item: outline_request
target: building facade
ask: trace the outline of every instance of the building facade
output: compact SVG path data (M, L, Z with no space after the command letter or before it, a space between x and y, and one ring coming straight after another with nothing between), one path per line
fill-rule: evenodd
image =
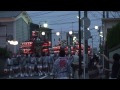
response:
M9 50L13 52L13 53L17 53L19 50L20 44L25 41L29 39L30 39L30 30L29 23L32 22L30 17L28 15L26 11L1 11L0 14L0 32L3 32L1 33L0 34L0 47L4 48L4 47L8 48L6 49ZM12 40L14 40L18 41L18 45L14 46L9 44L7 41L9 36L13 37L12 38Z

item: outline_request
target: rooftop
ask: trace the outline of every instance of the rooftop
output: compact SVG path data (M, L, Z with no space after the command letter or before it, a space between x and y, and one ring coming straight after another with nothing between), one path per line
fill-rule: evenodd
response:
M12 17L16 17L24 11L0 11L0 18L7 18Z

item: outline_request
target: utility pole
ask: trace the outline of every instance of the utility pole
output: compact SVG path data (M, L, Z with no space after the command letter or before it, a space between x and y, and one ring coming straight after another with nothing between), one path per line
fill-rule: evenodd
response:
M87 25L86 27L87 23L84 19L83 21L83 33L84 39L83 37L84 47L84 53L83 57L84 65L84 79L86 79L86 67L88 63L88 40L86 38L86 32L88 27ZM87 18L87 11L84 11L84 18Z
M105 44L104 49L104 54L108 57L109 56L108 53L108 48L105 41L104 42L104 46ZM109 69L109 63L106 61L104 61L104 67ZM106 17L102 17L105 18L109 18L109 12L107 11L103 11L106 12ZM105 79L108 79L109 77L109 73L106 73L105 75ZM104 32L103 35L103 40L105 40L104 37L105 39L104 34ZM105 25L104 28L105 30Z
M85 54L86 60L85 64L86 62L85 67L88 65L88 41L89 40L85 39ZM86 17L87 19L88 14L87 16L87 11L84 12L84 17ZM87 27L85 27L85 30L87 30ZM86 69L85 72L86 74ZM87 68L88 68L88 67L87 66Z
M104 32L103 28L104 30L103 22L102 20L102 26L103 36L103 55L105 53L104 50L105 50L105 46L104 45L105 45L104 38ZM105 63L104 58L103 56L102 60L103 58L102 62L103 60L103 71L104 69L104 61ZM103 11L103 20L105 17L105 11Z
M60 34L61 38L61 43L62 41L62 34L63 36L62 27L61 30L61 36Z
M92 56L94 52L93 51L93 36L91 36L92 42Z
M106 17L109 18L109 11L106 11Z
M78 11L79 21L78 19L79 27L79 33L78 31L79 35L79 78L80 80L81 73L80 73L82 69L81 68L81 11Z
M105 18L105 11L103 11L103 18Z

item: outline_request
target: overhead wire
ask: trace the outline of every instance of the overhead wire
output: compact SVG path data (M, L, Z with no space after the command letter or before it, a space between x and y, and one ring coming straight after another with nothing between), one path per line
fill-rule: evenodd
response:
M36 13L32 15L30 13L30 16L35 16L33 17L40 15L44 15L55 12L53 11L48 11L50 12L40 13L42 12L38 13L36 11Z
M114 19L115 17L111 11L110 12L113 17Z
M65 19L61 18L63 19L54 20L53 22L57 22L65 20L66 18ZM34 21L38 21L38 23L43 22L45 22L45 20L41 21L40 22L38 18L37 20L32 20ZM64 15L61 16L63 16L70 15L68 14ZM71 19L69 18L73 19L70 17L68 18L67 19ZM61 23L62 24L68 24L66 23ZM97 20L101 19L100 17L99 19L95 19ZM60 23L57 23L55 24L59 24L60 26ZM56 25L54 24L49 24L52 25ZM49 13L51 12L46 12ZM94 21L93 19L92 21ZM68 23L70 23L69 21ZM45 14L45 13L44 12L44 14ZM46 19L46 21L47 21L47 20ZM51 22L52 22L53 21L51 21ZM76 22L77 22L77 21L76 20Z
M56 18L60 17L67 16L75 14L75 11L74 13L72 12L70 13L58 15L50 15L50 17L47 13L48 16L38 16L38 14L33 16L36 17L44 17L45 19L45 17L49 18L47 17L51 18L52 17L53 18L58 17Z
M34 18L34 22L35 21L44 22L50 20L51 22L62 21L68 19L70 20L73 19L73 16L65 18L64 19L62 18L59 19L58 17L56 21L55 19L53 20L52 21L53 18L48 19L48 18L45 20L40 20L40 21L37 19L36 21Z
M67 24L72 23L72 21L68 22L58 23L52 23L50 24L49 22L49 25L54 25ZM99 19L94 19L90 21L100 20L102 18L97 18ZM73 21L73 23L78 23L78 21Z

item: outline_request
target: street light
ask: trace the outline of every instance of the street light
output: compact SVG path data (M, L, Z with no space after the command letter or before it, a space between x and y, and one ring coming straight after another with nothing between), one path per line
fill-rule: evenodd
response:
M74 35L73 40L76 40L76 37Z
M8 40L8 44L9 43L12 41Z
M69 37L70 35L69 40L69 45L68 43L69 48L69 52L71 52L71 43L70 45L71 39L71 35L74 33L71 31L69 31ZM75 40L75 37L74 38Z
M96 27L94 28L98 30L100 28L98 26L94 26Z
M47 28L48 26L49 25L45 22L43 25L43 27Z
M79 19L79 16L76 17Z
M103 37L103 35L100 35L100 37Z
M103 34L102 30L100 33L101 34Z
M12 45L18 45L18 41L12 40L13 41L7 41Z
M90 30L88 27L87 30Z
M79 16L76 17L79 19ZM81 19L81 18L80 17L80 19Z
M59 36L60 34L60 32L56 32L56 35Z
M9 42L9 44L14 46L15 47L14 51L15 49L14 53L16 53L16 45L18 45L18 41L13 40L9 41L11 40L7 41Z
M45 35L45 32L42 32L42 35Z
M71 31L69 31L69 33L71 36L73 32Z

